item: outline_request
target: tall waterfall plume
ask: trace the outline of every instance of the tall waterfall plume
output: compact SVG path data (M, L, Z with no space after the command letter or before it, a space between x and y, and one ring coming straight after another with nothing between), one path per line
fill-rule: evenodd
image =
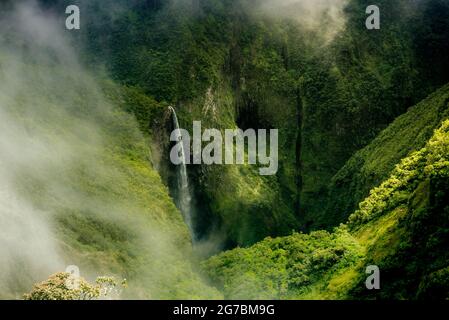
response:
M183 160L181 164L177 166L177 193L175 201L179 209L183 215L184 219L190 230L192 237L194 236L192 222L192 195L187 172L186 161L186 156L191 156L185 154L183 143L180 143L180 152L179 156ZM176 112L174 108L170 106L169 109L172 114L174 129L175 129L176 139L178 142L182 140L182 132L181 134L178 118Z

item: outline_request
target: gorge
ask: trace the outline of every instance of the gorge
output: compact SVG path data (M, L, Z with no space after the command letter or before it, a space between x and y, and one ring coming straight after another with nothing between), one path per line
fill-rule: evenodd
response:
M380 30L366 29L366 0L329 1L211 0L185 1L73 0L81 11L81 29L74 31L64 29L65 0L1 1L0 5L0 222L0 298L12 298L49 299L69 293L54 287L67 265L75 265L89 281L103 275L127 280L129 286L120 293L122 299L448 299L449 282L448 164L449 160L449 5L446 0L395 1L377 0L382 16ZM381 290L366 290L366 266L377 266L381 273Z

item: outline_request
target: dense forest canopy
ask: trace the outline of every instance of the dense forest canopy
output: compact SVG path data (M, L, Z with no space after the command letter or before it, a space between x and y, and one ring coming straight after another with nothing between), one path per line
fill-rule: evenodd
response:
M0 121L5 123L0 141L1 221L15 212L25 212L7 227L24 235L31 227L22 221L34 218L45 241L37 243L51 258L44 264L28 249L19 255L14 244L1 239L0 263L0 297L14 297L31 289L30 284L41 281L70 263L80 265L91 279L103 273L129 279L128 297L151 298L394 298L398 299L448 298L448 237L447 186L449 94L449 1L445 0L326 0L318 1L306 0L40 0L32 1L3 1L0 5ZM193 121L201 121L204 127L219 129L279 129L279 168L274 176L261 176L257 166L221 165L198 165L186 166L192 195L192 230L188 230L176 199L180 196L177 168L170 161L170 132L173 128L169 105L176 111L180 126L191 131ZM380 293L364 292L364 266L378 264L388 282ZM65 30L66 6L76 4L81 12L81 30ZM381 26L378 31L365 28L367 6L375 4L381 9ZM28 155L11 157L19 152L14 144L28 145ZM15 272L18 265L25 272L23 278ZM32 162L40 164L31 171Z

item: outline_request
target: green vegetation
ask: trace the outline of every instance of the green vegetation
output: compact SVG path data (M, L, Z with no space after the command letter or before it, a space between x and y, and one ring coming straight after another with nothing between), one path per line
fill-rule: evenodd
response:
M206 0L190 1L132 0L78 1L83 15L80 32L49 32L60 22L40 17L25 19L35 8L9 17L14 1L0 3L0 152L0 218L9 217L19 225L14 237L31 234L27 242L37 242L37 247L5 246L6 263L0 269L0 297L15 298L31 290L31 286L69 265L76 264L88 280L104 274L127 279L129 286L119 298L170 299L373 299L448 299L449 180L449 4L444 0L377 0L382 13L381 30L364 29L368 0L350 0L339 10L322 11L305 18L304 10L278 11L263 9L271 0ZM192 245L192 237L173 201L177 184L175 167L169 161L171 121L168 105L175 108L182 128L190 129L194 120L201 120L203 128L279 129L279 170L275 176L259 176L257 166L188 166L188 173L194 195L194 235L199 241L196 252ZM26 299L63 299L98 298L101 285L84 282L82 292L65 288L67 274L59 273L34 288ZM381 267L382 291L365 290L365 268L372 263ZM52 13L64 12L65 0L38 0L39 4ZM19 16L24 25L16 26L13 20ZM310 18L326 22L316 27ZM13 194L11 202L2 192Z
M297 234L285 238L267 239L247 249L235 249L211 258L203 264L204 269L223 291L226 298L235 299L246 297L258 299L270 298L307 299L342 299L346 298L367 299L379 298L396 299L415 299L419 298L444 299L448 298L449 280L447 271L449 258L447 252L449 225L447 216L449 205L447 194L447 180L449 172L449 120L446 120L422 149L413 153L398 164L388 179L372 190L369 196L360 204L360 208L351 215L347 225L341 225L330 234L323 231L314 232L309 235ZM377 265L382 271L382 290L367 291L364 284L366 278L364 268L369 265Z
M84 300L107 299L113 299L118 292L117 287L118 285L115 279L106 277L98 277L93 285L82 279L78 279L76 284L69 273L59 273L52 276L46 281L34 286L32 291L24 296L24 300Z
M291 234L292 230L330 230L345 220L370 189L385 178L396 162L391 161L389 171L380 166L382 176L368 183L353 181L363 186L349 188L345 197L334 184L340 182L342 168L354 153L366 146L397 117L448 81L448 76L433 77L423 62L432 59L439 70L446 68L446 63L439 53L448 52L444 36L440 34L447 26L449 7L440 0L427 0L411 6L408 1L377 1L383 12L381 30L374 32L364 29L366 1L358 0L350 1L344 11L346 24L333 38L323 31L337 26L322 26L322 32L303 28L293 16L273 15L259 9L260 2L211 0L199 2L195 9L188 2L164 5L156 0L144 3L123 5L121 15L111 17L106 14L85 18L88 32L83 36L88 52L95 53L89 60L106 64L114 79L124 84L139 87L142 92L160 102L176 105L183 128L191 128L191 120L201 120L205 125L216 128L278 128L280 132L279 172L274 178L262 179L251 170L236 168L209 168L197 165L189 170L200 209L196 231L206 237L218 229L223 231L229 245L250 245L265 237ZM248 181L269 190L269 194L260 192L261 198L255 197ZM169 169L162 161L160 170L165 181L169 181ZM429 121L430 132L439 125ZM423 47L431 40L432 51ZM405 149L396 160L405 156L409 149ZM111 31L107 37L104 32L106 28ZM143 114L136 117L147 120ZM331 211L337 205L338 213ZM435 10L439 18L434 21ZM224 186L220 181L230 182Z
M218 287L223 290L226 299L291 299L301 295L308 296L315 288L317 281L326 281L347 268L352 267L361 257L361 249L355 240L343 228L331 234L325 231L317 231L310 234L295 234L288 237L272 239L268 238L247 249L235 249L209 259L204 266L211 278L215 280Z
M321 214L325 216L334 216L337 221L344 221L357 207L358 203L368 196L369 190L378 185L390 175L396 164L410 153L421 149L432 135L435 128L439 127L442 121L449 117L449 86L446 85L423 101L398 118L375 138L367 147L355 153L331 180L326 201L328 205Z
M56 62L42 61L38 64L30 63L27 56L11 56L5 50L0 55L15 68L10 68L0 61L0 68L5 86L1 92L2 114L9 124L2 129L12 143L7 151L15 161L6 162L10 170L8 177L14 184L13 192L20 196L21 201L33 209L33 217L47 222L51 235L49 243L57 242L56 250L51 246L41 247L37 253L48 265L35 272L27 258L15 258L13 254L4 266L11 265L12 270L23 270L31 278L18 274L5 279L3 297L14 297L17 293L30 291L32 283L47 277L52 270L64 270L65 265L77 265L85 278L93 278L105 274L128 279L129 288L123 292L122 298L166 299L171 298L220 298L220 293L208 286L195 269L190 234L159 175L152 165L149 143L151 132L141 133L138 122L126 110L152 115L160 111L160 105L140 94L137 89L121 87L99 76L95 78L75 64L63 67ZM46 292L47 284L43 284L43 293L38 289L30 297L37 298ZM41 225L37 224L30 229L46 237ZM49 292L60 298L73 293ZM12 92L7 89L13 80L17 82Z

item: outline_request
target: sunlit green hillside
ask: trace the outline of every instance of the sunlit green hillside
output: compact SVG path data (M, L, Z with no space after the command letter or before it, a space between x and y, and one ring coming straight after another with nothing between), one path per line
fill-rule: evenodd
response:
M448 299L448 255L447 251L449 226L448 214L449 122L446 120L421 149L414 151L398 162L387 179L371 191L369 196L359 204L359 208L349 218L348 223L340 226L331 233L320 231L309 234L296 234L283 238L267 239L247 249L236 249L211 258L202 265L228 298L241 298L245 296L261 299L283 298L288 299L358 299L363 298L412 299L423 298ZM382 290L368 292L365 287L365 267L376 264L382 271ZM443 88L416 107L432 112L432 105L445 101L443 106L446 111L449 106L447 89ZM389 136L389 157L397 156L395 149L408 135ZM417 109L412 109L400 119L401 124L415 118ZM366 157L374 156L376 141L365 150ZM394 124L380 135L385 138L399 124Z
M72 0L81 11L80 30L66 28L66 0L0 0L0 298L49 298L55 285L57 298L81 296L65 286L67 266L76 266L89 283L114 277L124 288L114 299L448 299L449 277L448 165L449 161L449 2L445 0L284 0ZM201 120L202 129L278 130L278 169L274 175L262 176L257 165L174 164L169 155L180 136L170 137L174 129L184 129L193 135L193 123ZM380 267L382 291L365 290L366 266ZM367 6L375 4L381 12L380 29L366 28ZM196 155L193 149L178 151L178 157Z

